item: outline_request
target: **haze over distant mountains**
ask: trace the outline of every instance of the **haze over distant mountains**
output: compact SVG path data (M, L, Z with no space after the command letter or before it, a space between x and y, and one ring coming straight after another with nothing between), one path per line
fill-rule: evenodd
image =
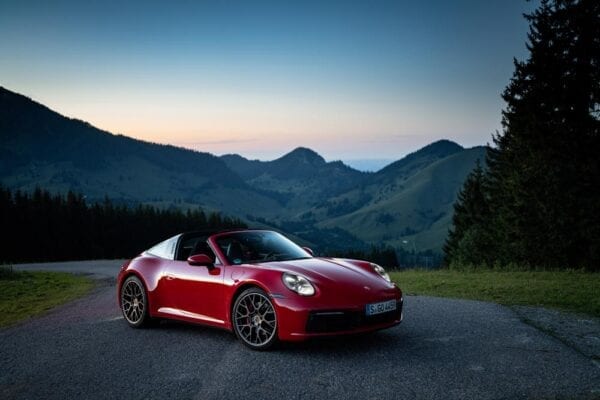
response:
M347 165L351 167L360 171L367 172L375 172L381 169L395 160L391 159L365 158L367 159L344 159L343 162Z
M249 160L237 154L221 156L142 141L100 130L83 121L67 118L28 98L0 87L0 182L11 189L32 190L37 186L56 192L71 190L85 194L90 201L101 200L106 196L116 201L152 203L156 205L186 207L197 205L247 219L250 224L266 222L298 236L317 247L340 248L370 243L384 243L412 248L440 250L451 220L453 202L465 178L478 159L485 160L485 147L466 149L451 141L439 140L373 173L359 171L339 161L327 162L312 149L298 148L273 161Z

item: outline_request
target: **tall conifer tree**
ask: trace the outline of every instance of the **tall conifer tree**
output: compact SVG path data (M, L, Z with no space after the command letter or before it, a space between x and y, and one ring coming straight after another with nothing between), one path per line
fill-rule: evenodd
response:
M445 261L448 265L452 262L475 265L488 264L494 261L489 258L489 226L490 212L485 187L485 175L478 159L475 169L468 176L459 194L454 206L453 227L449 232L448 237L444 246Z
M529 58L523 62L516 61L513 78L503 94L507 106L503 113L503 133L495 137L496 148L488 153L489 176L496 237L495 257L503 262L517 262L546 267L594 267L598 262L599 223L597 209L600 199L592 188L600 182L599 165L600 40L600 2L589 0L542 1L540 8L526 18L531 23L528 38Z

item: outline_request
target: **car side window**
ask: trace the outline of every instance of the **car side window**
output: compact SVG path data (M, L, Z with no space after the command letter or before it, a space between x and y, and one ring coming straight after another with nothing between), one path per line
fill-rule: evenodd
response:
M166 259L172 260L174 259L176 244L177 244L178 236L171 238L159 243L148 250L147 252L155 256Z
M208 243L201 239L203 244L202 246L198 246L198 245L195 246L195 250L199 250L201 254L202 253L208 255L210 258L214 260L214 265L222 265L222 264L219 258Z
M176 256L176 261L186 261L189 256L201 253L207 254L210 258L214 260L214 265L222 265L222 261L216 255L211 246L207 241L206 236L184 236L179 244Z

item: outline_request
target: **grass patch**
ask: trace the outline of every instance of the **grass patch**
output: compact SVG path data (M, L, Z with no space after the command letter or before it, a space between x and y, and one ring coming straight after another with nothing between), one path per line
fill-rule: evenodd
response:
M600 273L593 273L577 271L510 271L488 270L423 270L415 269L399 272L391 272L391 277L403 290L407 294L435 296L490 301L506 305L526 305L553 308L567 311L583 313L600 318Z
M41 314L56 306L67 302L88 293L93 285L92 281L86 277L73 275L68 273L52 272L27 272L15 271L10 267L0 265L0 327L8 326L26 318Z

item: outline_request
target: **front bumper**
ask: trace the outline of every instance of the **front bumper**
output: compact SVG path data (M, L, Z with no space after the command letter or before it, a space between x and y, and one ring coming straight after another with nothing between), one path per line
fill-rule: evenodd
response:
M350 310L314 311L309 312L308 319L306 325L306 333L334 333L348 331L353 331L357 329L370 328L376 326L388 324L393 324L397 321L401 321L403 301L397 301L396 310L371 316L366 316L364 308L360 311Z
M397 303L396 310L372 316L367 316L365 311L367 303L354 305L349 307L335 308L321 308L317 309L291 306L286 302L274 298L279 320L278 327L278 335L280 340L287 341L300 341L314 337L338 335L353 334L373 331L388 328L399 324L403 318L403 299L401 295L395 299ZM385 301L390 299L381 299Z

